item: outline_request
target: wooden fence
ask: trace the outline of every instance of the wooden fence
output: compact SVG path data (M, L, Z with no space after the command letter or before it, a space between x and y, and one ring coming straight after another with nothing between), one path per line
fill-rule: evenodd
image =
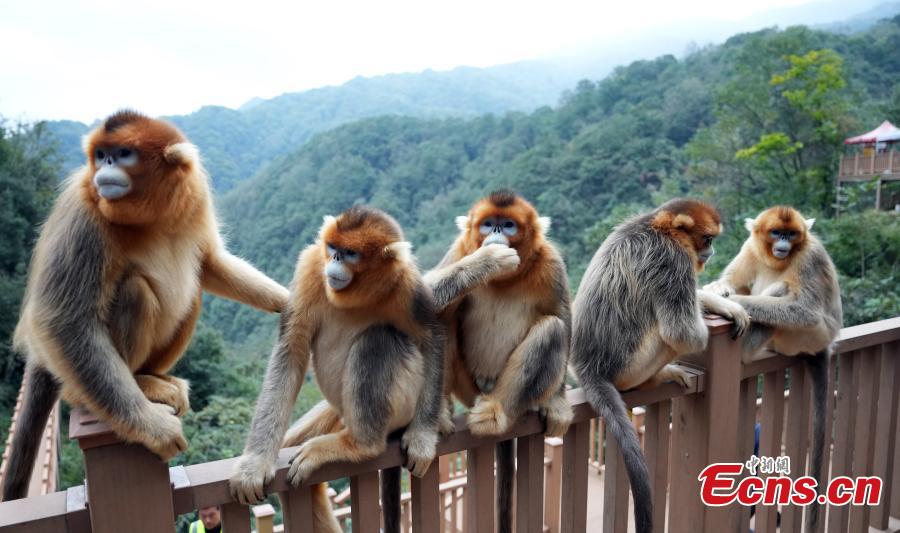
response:
M800 359L775 356L750 365L741 365L738 343L730 339L728 321L710 317L707 321L711 335L707 350L691 362L688 388L671 383L622 395L629 407L644 406L644 446L651 475L656 530L680 533L749 531L749 508L739 506L705 507L700 500L699 472L713 462L744 462L753 451L755 414L761 386L761 455L790 455L794 477L805 471L810 420L809 379ZM205 506L222 505L224 526L229 533L250 532L251 509L231 501L227 482L235 459L169 468L141 446L120 443L103 425L88 417L73 416L70 432L84 451L86 484L67 491L0 504L0 532L155 532L172 530L175 516ZM881 504L875 507L829 507L819 530L865 532L869 526L885 531L890 516L900 516L900 447L898 443L900 390L900 317L844 329L830 371L828 422L830 475L879 475L885 481ZM456 431L438 443L440 456L466 451L465 501L459 519L465 532L486 532L495 529L494 444L517 437L516 532L542 532L545 526L562 533L586 532L591 425L595 415L578 388L567 393L574 410L574 423L560 442L559 516L545 516L545 453L542 425L536 414L523 417L503 436L492 438L471 436L462 418L456 421ZM277 473L267 490L280 496L286 532L308 531L311 514L311 484L350 476L352 499L350 522L353 532L379 532L378 471L403 464L398 442L391 442L385 454L360 464L328 464L313 474L306 485L295 489L286 483L287 462L295 449L285 449L279 454ZM614 441L605 442L603 524L590 524L591 529L615 533L627 531L629 493L624 467ZM440 500L440 470L436 463L423 478L411 480L410 527L417 533L440 532L447 505ZM757 506L756 532L775 532L776 508ZM800 531L802 507L783 507L781 532Z

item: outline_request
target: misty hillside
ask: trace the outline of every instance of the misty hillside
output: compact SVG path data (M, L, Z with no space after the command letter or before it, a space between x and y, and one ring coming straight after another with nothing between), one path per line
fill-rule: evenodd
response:
M633 208L646 208L679 193L706 197L718 204L729 218L736 221L774 203L792 203L808 213L830 214L834 202L833 173L844 135L875 126L886 118L900 121L900 15L876 26L869 34L850 36L797 27L736 35L721 45L704 48L680 60L670 55L621 67L599 82L581 81L556 109L545 107L532 112L437 120L390 116L357 121L317 136L222 197L219 204L234 249L286 284L299 250L313 240L324 214L335 214L355 203L368 203L393 213L405 228L423 267L434 265L455 235L454 216L464 213L475 198L497 187L512 187L554 219L551 237L562 246L574 283L614 221ZM259 313L214 299L207 317L234 341L257 331ZM723 257L733 253L744 236L739 230L727 234ZM848 320L865 315L865 302L848 311ZM872 308L900 305L897 300L879 301ZM841 273L854 272L851 262ZM827 232L827 221L816 227ZM854 296L867 298L861 288Z
M358 77L342 85L286 94L268 100L253 99L236 110L218 106L208 106L188 115L166 117L176 124L200 149L216 190L221 193L255 173L265 164L297 147L315 134L358 119L389 114L423 117L475 116L487 113L501 113L514 110L531 111L543 105L555 104L564 90L573 86L579 78L604 76L609 69L597 63L580 63L576 68L542 61L527 61L483 69L464 67L442 72L430 71L411 74L393 74L369 78ZM47 124L59 141L66 169L71 170L83 164L80 139L89 129L88 125L71 121L52 121Z

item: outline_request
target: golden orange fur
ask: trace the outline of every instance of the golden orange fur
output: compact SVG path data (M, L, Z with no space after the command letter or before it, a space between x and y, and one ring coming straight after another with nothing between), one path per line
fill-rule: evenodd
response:
M701 273L705 264L699 259L699 251L710 245L710 241L720 234L722 230L721 218L717 210L708 204L697 200L678 200L667 203L661 211L651 220L651 226L661 233L669 235L682 245L691 257L696 271Z

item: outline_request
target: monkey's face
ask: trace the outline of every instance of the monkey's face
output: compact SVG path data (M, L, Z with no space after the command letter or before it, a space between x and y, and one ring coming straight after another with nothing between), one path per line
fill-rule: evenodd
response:
M353 268L360 263L360 253L350 248L341 247L333 243L325 243L326 261L324 272L326 282L331 289L338 291L345 289L352 282L354 275Z
M778 262L785 262L802 247L807 238L807 230L812 227L814 219L805 220L795 209L787 207L775 207L765 211L755 220L747 219L747 226L768 255Z
M99 196L109 201L114 201L124 197L130 193L134 187L134 183L128 171L136 166L140 160L137 150L128 146L114 146L104 145L95 147L93 154L93 165L95 170L93 176L93 182Z
M474 236L479 247L486 246L492 244L498 244L513 247L520 244L525 232L524 224L512 216L508 213L494 213L486 216L476 221L477 227L477 234Z

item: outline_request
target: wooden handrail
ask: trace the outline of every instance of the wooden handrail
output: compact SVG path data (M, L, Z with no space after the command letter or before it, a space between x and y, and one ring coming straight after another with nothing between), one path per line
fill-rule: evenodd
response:
M697 498L697 470L710 462L746 457L752 449L752 426L756 419L757 375L766 376L761 411L766 450L780 454L783 438L789 452L804 458L810 410L806 404L808 381L799 359L778 356L741 366L738 343L729 338L730 323L717 317L706 318L711 335L708 351L690 361L688 388L671 383L622 394L628 406L649 406L645 415L648 460L655 487L679 486L678 491L653 490L657 512L669 512L669 531L738 531L750 516L741 508L704 508ZM211 505L221 505L229 531L249 531L250 509L232 502L227 483L236 458L169 468L141 446L122 444L101 421L74 409L70 431L84 449L89 491L83 486L40 497L0 503L0 531L62 531L103 533L110 531L108 510L121 505L116 524L135 511L157 513L144 524L138 521L131 530L154 531L153 519L171 523L173 516ZM894 426L875 422L865 409L884 411L892 421L900 406L900 362L893 361L900 353L900 321L900 317L843 329L832 366L840 365L843 378L829 400L836 404L837 421L856 418L860 425L854 430L835 433L833 471L861 474L871 465L890 480L896 443ZM484 479L487 464L493 472L493 444L518 437L523 485L518 497L529 505L523 519L535 524L535 483L543 483L542 437L542 421L535 413L519 419L506 434L494 437L471 436L463 416L455 418L455 431L437 445L439 456L466 451L470 466L468 488L473 489L473 473ZM574 412L573 426L561 442L561 458L552 465L563 474L559 532L582 531L587 510L586 493L589 423L596 415L579 388L566 393ZM393 440L382 455L367 462L328 464L313 474L304 486L348 476L359 490L368 515L377 508L377 472L403 463L399 443ZM627 516L627 483L615 445L608 440L604 519L608 531L620 531ZM294 489L286 483L287 462L297 448L287 448L279 453L276 475L266 490L283 495L286 521L301 523L309 509L309 488ZM433 524L416 513L417 498L421 505L432 505L422 491L438 491L437 461L429 476L413 485L413 522L429 532ZM848 516L854 525L869 520L868 512L846 509L833 511L835 517ZM871 450L868 462L851 461L854 447ZM785 395L785 369L791 369L791 390L801 393ZM771 509L760 509L757 525L772 520ZM785 520L795 525L800 516L796 510L786 510ZM884 508L871 515L882 524L890 514ZM478 503L489 503L485 486L479 487ZM900 515L900 488L894 510ZM481 511L480 522L494 513ZM363 531L358 519L353 530ZM792 422L784 425L783 412Z

